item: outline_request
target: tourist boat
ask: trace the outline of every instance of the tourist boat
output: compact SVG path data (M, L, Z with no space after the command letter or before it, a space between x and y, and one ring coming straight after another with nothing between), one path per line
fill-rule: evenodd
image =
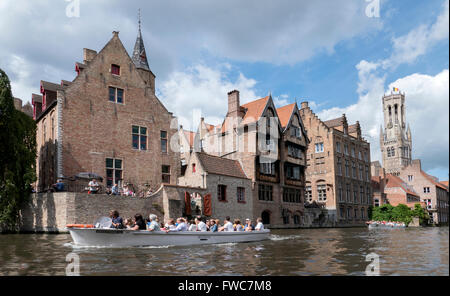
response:
M388 222L382 223L384 222L378 222L374 221L376 222L367 222L368 228L371 229L383 229L406 228L406 226L404 223Z
M153 232L145 230L112 229L108 228L95 228L94 225L68 225L67 228L71 235L75 245L79 246L112 247L128 247L151 246L180 246L193 245L214 244L231 243L252 242L265 240L269 239L270 231L268 229L260 231L242 232L169 232L159 231Z

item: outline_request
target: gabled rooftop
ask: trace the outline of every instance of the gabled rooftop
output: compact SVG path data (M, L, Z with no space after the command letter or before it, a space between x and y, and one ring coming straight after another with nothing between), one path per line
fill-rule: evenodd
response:
M232 177L248 179L243 170L239 162L239 161L215 156L201 152L195 152L204 170L208 173L212 174L230 176Z
M296 105L296 103L292 103L292 104L287 105L276 109L280 122L281 126L284 128L287 126L294 110Z

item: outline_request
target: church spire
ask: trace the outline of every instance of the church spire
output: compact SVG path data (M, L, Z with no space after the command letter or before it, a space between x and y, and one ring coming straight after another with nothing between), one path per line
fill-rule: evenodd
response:
M133 52L132 59L136 67L142 69L150 71L149 67L146 53L142 36L141 29L141 17L140 10L139 8L138 17L138 34Z

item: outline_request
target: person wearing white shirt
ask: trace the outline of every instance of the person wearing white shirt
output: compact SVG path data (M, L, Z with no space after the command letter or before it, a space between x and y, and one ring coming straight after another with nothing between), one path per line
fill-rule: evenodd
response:
M219 231L232 232L234 231L233 225L230 220L230 218L231 217L227 216L224 221L224 226L219 229Z
M182 218L178 218L177 221L178 224L175 229L171 230L173 229L166 230L166 233L170 231L171 232L177 232L184 231L188 231L188 229L184 219Z
M188 228L188 231L196 231L197 227L197 225L193 222L195 221L191 220Z
M264 230L264 224L262 223L262 219L260 218L257 219L257 224L255 228L256 231L259 231Z
M205 223L200 219L202 218L197 217L196 219L195 217L195 222L197 226L196 229L196 231L207 231L207 227Z

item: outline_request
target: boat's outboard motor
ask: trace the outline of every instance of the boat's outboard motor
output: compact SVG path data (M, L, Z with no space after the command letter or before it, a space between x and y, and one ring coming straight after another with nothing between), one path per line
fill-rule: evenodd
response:
M97 228L110 228L112 224L112 219L108 217L101 217L94 223L96 229Z

